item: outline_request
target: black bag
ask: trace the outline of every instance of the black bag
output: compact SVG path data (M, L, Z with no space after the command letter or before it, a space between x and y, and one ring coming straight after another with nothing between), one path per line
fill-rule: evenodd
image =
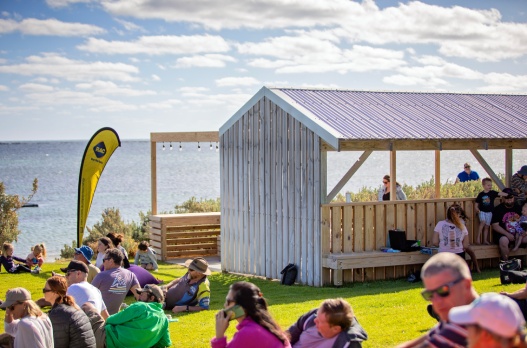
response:
M527 282L527 271L517 270L513 271L508 271L508 275L509 277L510 283L515 284L526 284Z
M500 280L501 284L510 284L512 281L510 275L511 271L520 271L520 275L522 273L521 268L521 260L519 259L510 259L512 260L505 261L501 261L499 265L500 271ZM518 275L514 275L513 277L517 280L518 279ZM523 280L523 284L527 281Z
M289 263L281 272L282 276L281 278L281 282L279 282L283 285L290 285L294 284L295 281L297 276L297 268L295 264Z

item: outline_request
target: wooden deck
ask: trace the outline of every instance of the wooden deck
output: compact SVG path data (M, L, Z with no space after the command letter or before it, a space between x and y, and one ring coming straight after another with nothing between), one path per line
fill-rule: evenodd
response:
M218 255L218 237L220 234L220 213L196 213L192 214L160 214L150 216L150 241L151 247L155 250L159 260L163 261L181 258L201 256Z
M474 223L474 198L455 198L449 199L351 203L329 204L322 205L322 250L323 280L324 284L341 284L345 282L358 282L406 277L410 271L418 271L429 256L418 253L382 253L379 248L387 245L388 230L395 229L406 230L407 239L420 240L422 246L430 245L436 223L446 217L447 208L455 202L460 204L468 214L467 228L471 245L477 235L477 227ZM499 260L498 246L475 246L477 257L481 258L480 267L496 267Z

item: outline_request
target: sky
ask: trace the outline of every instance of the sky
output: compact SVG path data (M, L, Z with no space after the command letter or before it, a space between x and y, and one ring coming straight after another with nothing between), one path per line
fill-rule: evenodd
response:
M151 132L216 131L262 87L306 87L361 90L437 91L481 93L527 93L527 4L526 0L429 1L271 0L0 0L0 141L47 140L87 140L101 127L113 127L122 139L148 139Z

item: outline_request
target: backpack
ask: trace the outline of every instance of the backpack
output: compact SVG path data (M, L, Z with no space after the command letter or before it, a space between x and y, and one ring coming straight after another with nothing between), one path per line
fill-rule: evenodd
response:
M294 284L295 281L297 276L297 266L291 263L290 262L281 272L282 276L281 277L281 282L279 282L283 285L290 285Z
M511 284L513 279L517 281L525 274L526 278L524 278L520 283L526 283L527 277L527 272L521 270L521 259L512 259L507 261L501 261L499 265L500 271L500 280L501 284ZM519 283L513 283L518 285Z

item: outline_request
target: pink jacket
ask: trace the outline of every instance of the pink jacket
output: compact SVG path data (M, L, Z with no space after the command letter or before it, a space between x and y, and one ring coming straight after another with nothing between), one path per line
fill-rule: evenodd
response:
M231 341L227 344L227 337L222 337L221 339L213 338L211 341L211 348L222 348L226 347L231 348L251 347L252 348L292 348L288 341L284 344L275 336L264 328L253 321L250 317L246 317L242 322L237 325L237 331L234 335Z

